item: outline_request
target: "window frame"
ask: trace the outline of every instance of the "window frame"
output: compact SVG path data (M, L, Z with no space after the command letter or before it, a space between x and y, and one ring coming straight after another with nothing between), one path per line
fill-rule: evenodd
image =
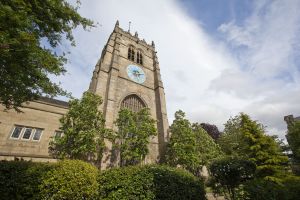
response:
M34 142L39 142L41 140L43 133L44 129L40 128L35 128L34 131L33 135L31 140ZM39 130L41 131L40 134L39 138L40 139L36 140L34 138L38 129Z
M24 126L16 125L15 124L13 130L12 130L10 135L10 139L16 140L20 140L21 135L23 135L23 132ZM21 130L17 138L16 137L12 137L14 133L14 132L17 127L20 127L21 129Z
M21 140L30 141L32 137L32 133L34 129L35 128L29 127L24 127L24 130L22 135ZM24 138L24 134L25 134L27 129L31 129L31 131L28 139Z
M53 136L54 139L63 137L63 131L59 130L55 130L54 133L54 138ZM58 132L60 135L61 136L58 136Z
M133 45L129 45L128 50L128 57L127 55L128 60L135 62L135 53L136 55L135 49L136 49Z
M137 57L136 62L141 65L143 65L143 51L140 49L138 49L137 52Z
M147 104L145 102L139 95L135 94L130 94L126 96L125 96L121 102L120 103L120 109L124 109L122 108L128 109L134 112L137 112L144 108L147 108Z
M22 125L14 124L14 126L10 134L9 139L17 141L27 141L36 142L40 142L41 139L43 135L44 129L45 128L41 128L35 127ZM18 137L19 138L13 137L12 137L14 132L19 126L21 129L20 133ZM40 135L39 140L35 140L33 139L35 135L37 130L41 130L41 131ZM31 131L30 135L28 139L27 138L23 138L25 133L27 129L31 129Z

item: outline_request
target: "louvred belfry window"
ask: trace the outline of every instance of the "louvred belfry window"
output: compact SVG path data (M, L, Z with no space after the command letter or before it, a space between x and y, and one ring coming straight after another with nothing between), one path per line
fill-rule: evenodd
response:
M135 53L134 49L131 45L128 49L128 59L132 61L134 61Z
M137 53L137 63L142 65L143 63L143 58L142 53L143 52L139 51Z
M136 95L130 95L128 96L123 100L121 104L121 108L126 108L132 111L137 112L141 110L141 109L146 107L143 101Z

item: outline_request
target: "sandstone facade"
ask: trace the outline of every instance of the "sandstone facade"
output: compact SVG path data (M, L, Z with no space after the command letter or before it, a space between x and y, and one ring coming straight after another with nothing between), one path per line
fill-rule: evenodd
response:
M118 112L123 105L133 109L144 106L149 108L152 116L157 122L158 136L150 138L151 142L149 146L150 153L145 162L158 162L164 154L165 145L168 138L168 123L165 99L164 88L161 79L159 64L155 48L154 42L150 45L143 40L139 39L137 33L134 35L121 29L118 22L117 22L102 52L101 57L95 67L90 85L88 90L99 95L103 98L103 103L99 109L102 110L105 117L107 127L116 130L114 123L118 116ZM18 113L11 110L7 112L0 112L0 158L5 159L11 159L18 158L48 161L53 161L48 153L48 144L52 137L59 132L59 118L68 111L67 103L51 99L43 98L41 100L27 103L22 109L23 113ZM137 81L130 76L128 66L130 65L136 67L143 72L144 81ZM111 165L110 152L111 144L106 140L108 148L104 156L102 167L105 168ZM15 138L14 131L15 127L22 128L19 138ZM34 140L35 132L41 132L42 129L42 133L39 140ZM29 132L26 128L32 131L29 139L27 139ZM133 74L138 77L141 74ZM1 111L5 108L1 107Z
M45 98L43 98L37 101L26 103L19 113L13 110L3 111L5 107L0 106L1 111L0 114L0 159L4 160L12 160L16 158L20 159L38 161L56 161L50 157L48 153L48 145L53 136L57 133L59 133L59 129L60 125L59 120L68 110L68 106L66 102ZM12 135L17 127L21 128L19 135ZM37 130L41 130L40 137L36 134ZM25 133L26 129L28 129L26 135ZM29 136L29 130L31 131Z
M143 40L139 40L137 33L133 35L121 29L117 21L113 32L109 38L107 43L102 52L101 57L95 67L95 68L89 90L101 96L104 101L101 108L104 114L106 122L106 126L109 128L115 129L114 122L116 120L123 101L129 96L133 95L142 102L146 107L150 108L150 111L153 118L157 120L158 137L151 138L150 153L146 159L146 163L158 161L164 153L164 149L165 143L168 138L168 123L166 107L164 90L161 78L159 64L156 54L154 42L150 45ZM142 83L138 83L131 79L128 74L128 66L130 65L137 66L143 70L145 74L145 81ZM142 53L142 63L137 63L137 52ZM132 48L134 52L134 59L129 59L129 48ZM109 156L109 152L107 152L106 157Z

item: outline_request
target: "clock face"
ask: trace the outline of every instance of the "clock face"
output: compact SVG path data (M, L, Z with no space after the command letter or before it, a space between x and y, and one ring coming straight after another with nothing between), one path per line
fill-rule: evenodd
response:
M135 65L128 65L127 70L128 77L132 80L136 82L141 84L145 82L146 76L143 70L139 67Z

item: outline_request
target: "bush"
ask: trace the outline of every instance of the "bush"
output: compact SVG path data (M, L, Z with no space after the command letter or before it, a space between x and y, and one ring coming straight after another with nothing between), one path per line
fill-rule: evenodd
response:
M256 179L246 183L244 187L245 195L246 198L244 199L259 200L284 200L285 194L283 185L281 185L271 181L263 179Z
M65 161L58 162L53 169L48 172L44 177L41 186L40 185L42 199L50 199L54 200L59 199L70 199L75 200L90 199L94 199L97 197L98 191L97 193L98 187L97 178L98 172L97 168L90 164L82 161L76 160L63 160Z
M154 199L154 194L152 191L152 181L153 177L147 171L143 170L139 167L125 167L123 168L117 168L105 171L101 173L98 180L99 186L99 191L100 199Z
M99 195L100 199L146 199L179 199L183 200L188 199L205 199L205 195L203 182L184 170L172 168L164 166L149 165L147 166L139 166L119 168L108 170L101 173L98 180L99 184Z
M284 185L287 190L286 199L290 200L299 199L300 195L300 176L289 176L284 179Z
M196 199L200 200L205 198L204 184L202 180L188 172L182 169L171 168L164 166L150 166L146 168L148 172L154 176L154 191L156 199L162 199L166 200L171 199L182 199L180 200Z
M54 164L44 163L36 163L21 161L5 161L0 162L0 199L26 200L49 199L53 200L60 199L68 199L72 200L83 199L118 199L162 199L166 200L171 199L179 199L183 200L192 199L205 199L205 195L203 181L194 176L185 170L155 165L118 168L105 171L99 174L97 168L85 162L76 160L66 160Z
M300 195L300 177L292 176L287 176L279 182L274 182L269 180L263 179L257 179L247 182L244 187L245 195L245 199L258 200L294 200L299 199Z
M6 200L10 199L17 200L25 200L32 199L30 200L40 199L39 185L42 183L43 175L52 168L53 164L41 163L34 163L26 161L0 161L0 199L4 199Z

